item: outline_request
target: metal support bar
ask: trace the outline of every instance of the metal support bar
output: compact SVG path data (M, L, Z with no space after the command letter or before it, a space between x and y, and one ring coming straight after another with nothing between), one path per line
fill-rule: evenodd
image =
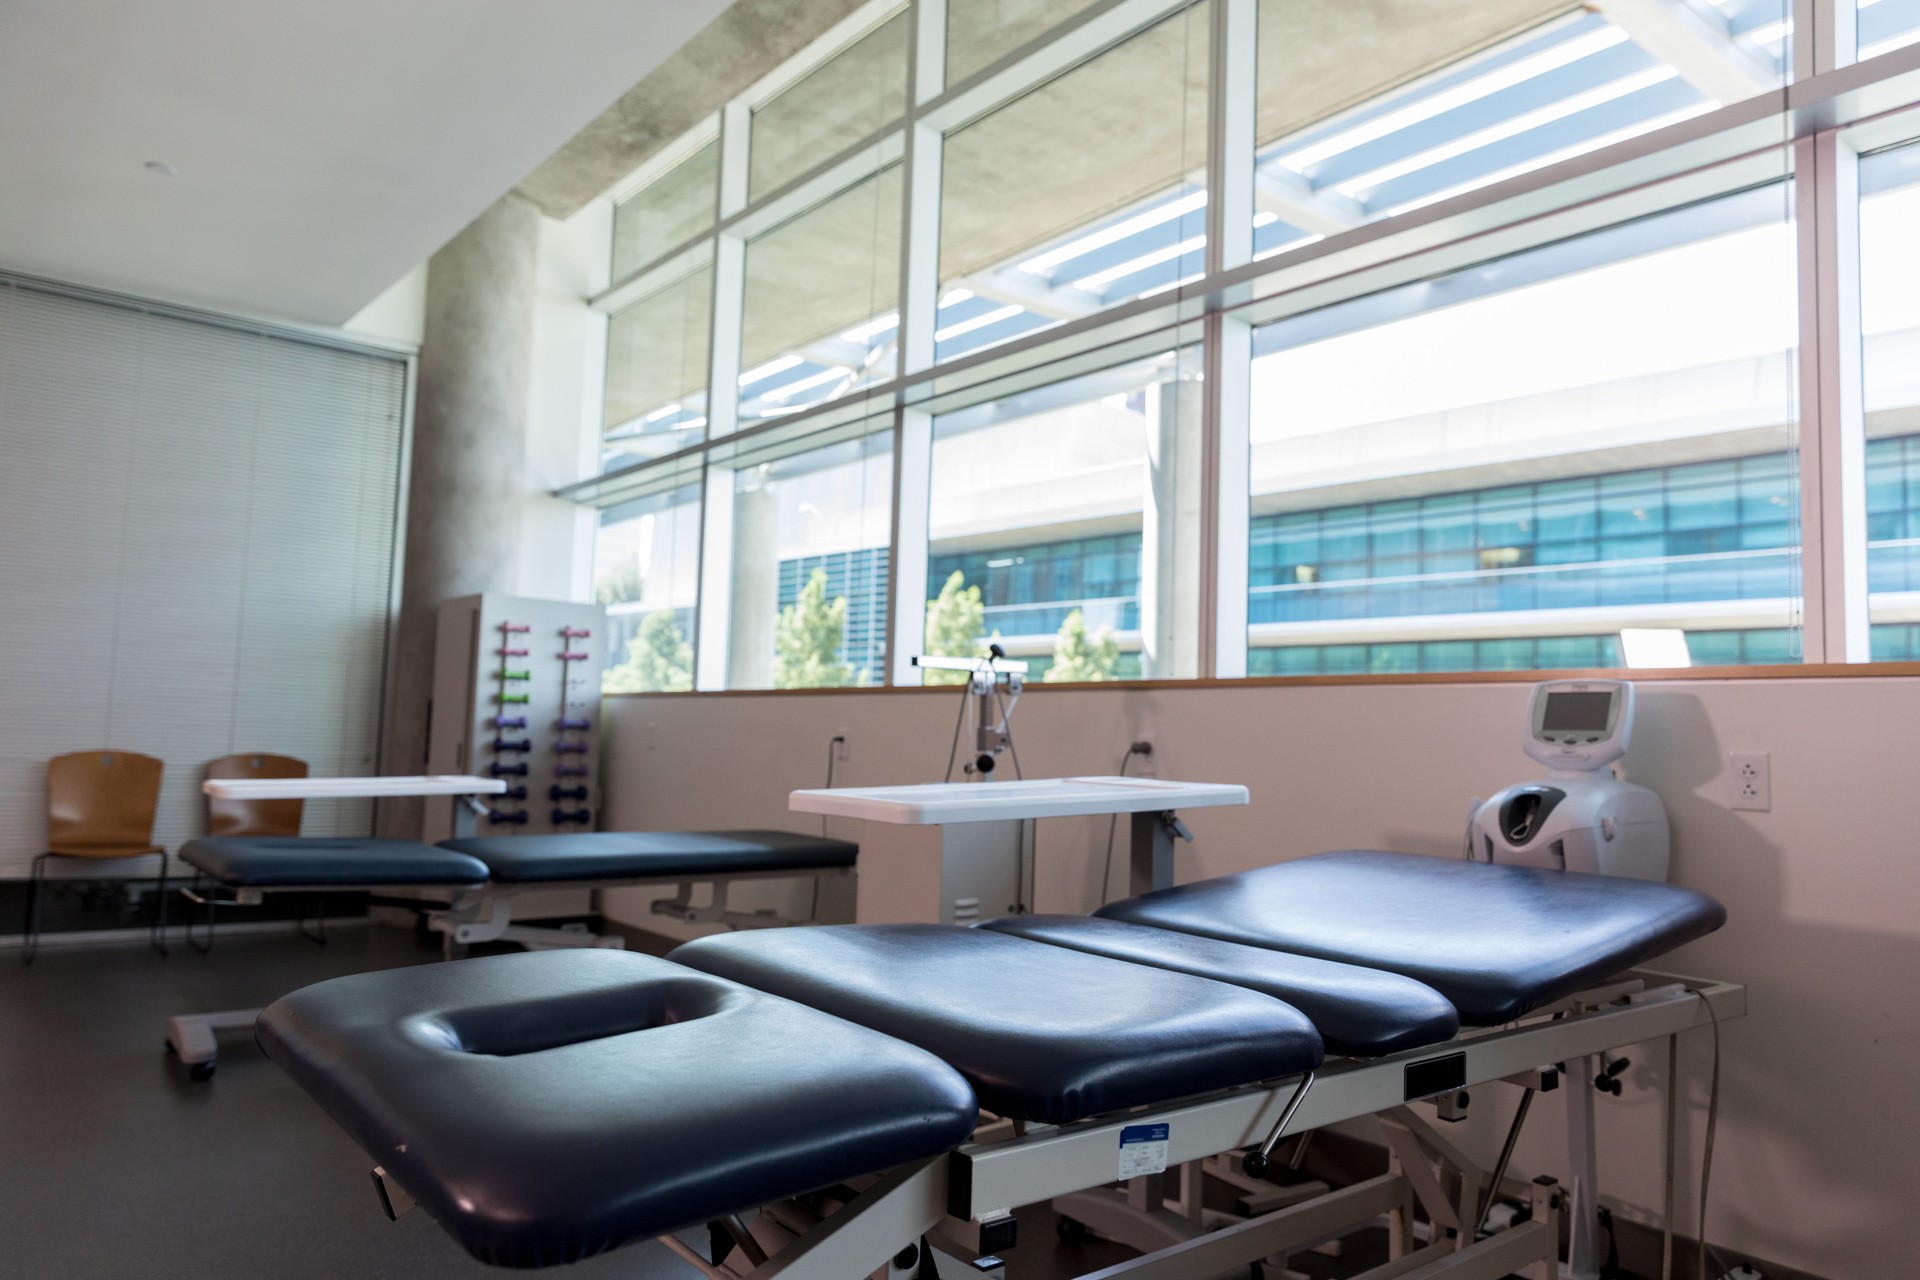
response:
M709 1280L738 1280L736 1273L711 1264L696 1251L671 1235L663 1235L658 1239L665 1247Z
M1354 1280L1386 1280L1417 1275L1420 1280L1502 1280L1525 1267L1551 1266L1558 1247L1553 1223L1529 1222L1458 1251L1433 1244L1394 1263L1363 1273ZM1412 1265L1415 1259L1424 1259L1418 1266Z
M31 859L27 906L22 951L22 964L30 967L36 958L41 934L43 892L47 877L46 866L50 858L68 856L50 850ZM161 851L156 854L136 854L129 857L157 856L158 860L156 897L153 918L149 932L150 947L164 958L168 953L166 935L167 927L168 855Z
M1497 1199L1514 1151L1536 1091L1532 1088L1526 1088L1521 1097L1488 1186L1484 1207L1476 1220L1474 1233L1476 1237L1484 1233L1487 1219Z
M392 1222L416 1207L416 1201L381 1166L375 1166L370 1172L375 1191L385 1216Z
M1389 1175L1377 1177L1280 1212L1198 1236L1154 1254L1120 1263L1085 1275L1082 1280L1185 1280L1192 1277L1214 1275L1269 1255L1294 1253L1338 1236L1405 1203L1405 1182Z
M1435 1174L1431 1156L1420 1144L1410 1129L1396 1117L1382 1116L1380 1120L1381 1129L1392 1152L1398 1157L1404 1177L1432 1221L1439 1226L1456 1231L1462 1230L1459 1217Z
M1315 1080L1315 1072L1309 1071L1302 1075L1298 1085L1282 1113L1256 1152L1247 1156L1244 1163L1247 1172L1257 1178L1267 1173L1271 1154L1290 1124Z
M1570 1181L1567 1211L1569 1218L1568 1271L1575 1280L1594 1280L1598 1276L1597 1231L1598 1226L1597 1161L1594 1126L1595 1095L1591 1054L1582 1054L1566 1059L1566 1077L1563 1088L1567 1118L1568 1167Z
M844 1280L848 1277L869 1275L909 1242L919 1240L941 1220L947 1193L947 1161L943 1156L922 1163L899 1167L880 1177L838 1213L826 1219L820 1226L751 1271L746 1280L814 1280Z
M1313 1093L1302 1102L1296 1123L1306 1130L1385 1111L1405 1104L1405 1067L1437 1054L1462 1055L1465 1086L1501 1079L1540 1066L1709 1024L1709 1012L1685 987L1674 982L1631 997L1628 1002L1464 1036L1446 1044L1363 1062L1339 1062L1320 1069ZM1012 1141L964 1146L953 1158L968 1165L965 1204L954 1206L967 1217L1013 1205L1039 1203L1070 1192L1113 1182L1119 1130L1142 1117L1127 1116L1061 1130L1035 1128ZM1294 1086L1242 1089L1154 1112L1154 1120L1168 1123L1170 1165L1256 1144L1279 1117ZM1745 1012L1745 989L1733 984L1697 983L1722 1022Z
M1191 840L1191 835L1172 811L1136 812L1130 817L1129 894L1133 896L1173 886L1175 870L1175 839L1180 838Z

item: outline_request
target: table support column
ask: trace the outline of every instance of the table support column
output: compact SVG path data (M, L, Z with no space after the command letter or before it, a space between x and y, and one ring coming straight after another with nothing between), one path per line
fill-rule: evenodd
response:
M1130 897L1174 885L1174 864L1175 820L1172 812L1135 812L1131 817L1130 871L1128 890Z

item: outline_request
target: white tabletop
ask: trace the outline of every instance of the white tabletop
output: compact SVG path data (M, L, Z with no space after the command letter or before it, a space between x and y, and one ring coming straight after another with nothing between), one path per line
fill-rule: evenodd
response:
M435 776L396 776L260 779L207 779L203 784L203 793L216 798L240 800L348 798L499 794L507 789L504 781L473 776L439 775Z
M1114 776L994 782L950 783L861 788L798 790L790 794L790 810L906 825L942 825L973 822L1114 814L1243 805L1251 801L1246 786Z

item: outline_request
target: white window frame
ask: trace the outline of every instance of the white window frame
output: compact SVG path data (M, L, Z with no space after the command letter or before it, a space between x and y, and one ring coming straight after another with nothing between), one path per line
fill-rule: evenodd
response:
M1256 324L1791 174L1800 272L1799 373L1805 663L1865 662L1868 650L1859 351L1856 154L1900 131L1920 137L1920 44L1854 62L1854 0L1795 0L1792 83L1533 172L1338 233L1276 259L1253 261L1251 229L1258 0L1211 0L1207 266L1202 280L938 364L932 341L937 306L941 155L945 136L1190 6L1193 0L1102 0L953 85L946 82L946 0L872 0L623 182L614 193L625 198L717 135L722 146L716 227L631 272L588 301L610 315L702 258L715 264L711 386L707 443L558 491L574 501L607 506L646 483L650 469L699 464L709 477L701 579L700 689L724 684L724 602L731 571L716 488L732 484L721 447L770 430L792 438L891 412L894 453L887 684L919 683L907 660L922 642L931 418L945 398L1061 380L1152 346L1204 344L1206 434L1200 677L1244 676L1248 579L1247 390L1251 333ZM903 165L899 369L892 380L770 422L734 430L745 242L895 163ZM751 112L904 8L911 13L906 115L750 202L746 183Z

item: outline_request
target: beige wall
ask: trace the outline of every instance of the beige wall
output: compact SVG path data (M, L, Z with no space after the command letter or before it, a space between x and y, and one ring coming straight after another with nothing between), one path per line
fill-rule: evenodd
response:
M1920 1056L1920 864L1908 802L1915 793L1920 683L1908 678L1664 682L1643 687L1630 775L1663 795L1675 829L1675 879L1720 897L1732 915L1725 930L1672 956L1667 969L1748 984L1750 1016L1725 1027L1722 1113L1708 1235L1715 1241L1838 1280L1910 1274L1920 1235L1910 1205L1920 1121L1913 1083ZM1432 685L1076 691L1035 688L1018 711L1015 734L1029 776L1113 771L1129 740L1152 738L1160 776L1247 783L1252 807L1192 813L1196 844L1179 851L1183 882L1340 846L1371 846L1449 856L1459 845L1469 799L1539 773L1518 749L1525 685ZM609 699L607 715L607 826L681 828L759 825L818 830L784 808L789 789L822 785L828 739L846 731L852 757L838 766L837 784L903 783L937 778L946 758L956 694L904 693ZM1664 1053L1636 1050L1624 1098L1599 1100L1602 1194L1631 1216L1653 1222L1660 1199L1658 1129ZM1096 904L1106 823L1062 820L1039 826L1038 907L1080 913ZM1728 750L1772 752L1773 811L1749 815L1724 807ZM1681 1069L1694 1102L1686 1123L1698 1154L1710 1043L1703 1031L1684 1047ZM1515 1097L1505 1086L1481 1091L1467 1138L1489 1156ZM1561 1134L1557 1107L1547 1107L1516 1158L1529 1174L1554 1168ZM882 841L867 840L862 895L892 879ZM636 897L615 894L614 913L648 923ZM854 824L833 820L834 834L862 839Z

